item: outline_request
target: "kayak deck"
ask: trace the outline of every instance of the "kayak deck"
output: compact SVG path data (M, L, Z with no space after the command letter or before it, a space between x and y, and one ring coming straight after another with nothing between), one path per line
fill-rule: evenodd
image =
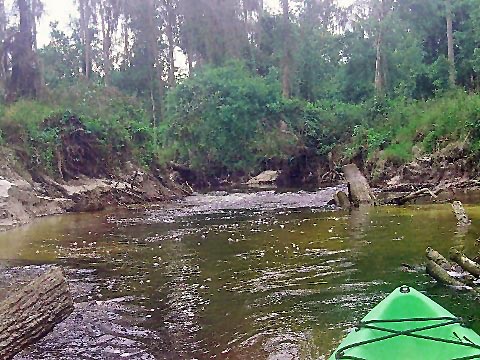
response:
M396 289L365 316L359 324L357 328L348 335L334 353L330 359L360 359L371 360L382 359L395 360L418 359L427 360L480 359L480 336L470 329L464 326L461 319L456 317L435 302L411 287L403 286Z

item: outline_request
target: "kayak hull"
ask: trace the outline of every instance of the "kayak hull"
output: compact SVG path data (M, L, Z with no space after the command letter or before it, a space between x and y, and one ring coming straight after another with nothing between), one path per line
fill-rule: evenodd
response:
M480 359L480 336L470 329L463 325L461 319L456 317L431 299L410 287L403 286L396 289L365 316L356 329L350 332L330 358L330 360L341 359L365 359L369 360L384 359L392 360L419 359L425 360Z

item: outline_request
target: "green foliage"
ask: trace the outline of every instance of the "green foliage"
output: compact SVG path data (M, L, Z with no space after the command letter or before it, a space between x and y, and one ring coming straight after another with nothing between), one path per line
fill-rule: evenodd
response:
M326 100L313 103L297 99L281 99L279 85L275 78L262 78L252 74L244 67L236 62L225 67L217 68L207 68L179 85L167 95L166 121L162 126L165 147L172 147L176 150L171 154L175 160L191 165L194 169L204 172L217 174L236 172L245 173L253 170L260 164L261 160L273 157L287 158L294 155L295 147L304 146L314 149L319 155L325 155L339 142L346 139L354 125L360 123L365 115L364 106Z
M263 141L267 138L279 119L273 116L280 100L278 83L272 79L265 79L253 75L244 67L236 62L225 67L207 68L180 84L168 94L166 104L166 117L163 135L165 146L172 146L175 150L177 160L190 164L195 169L206 173L243 172L254 169L262 155L261 149Z
M443 96L425 101L410 101L403 99L398 99L390 102L384 116L378 116L373 127L360 126L355 130L351 148L366 148L370 156L383 149L383 158L403 162L411 160L413 147L415 146L427 153L437 152L451 143L459 141L472 143L471 150L476 153L480 148L480 96L468 94L462 91L458 90L449 92Z
M55 154L60 144L59 136L62 124L72 115L78 116L85 126L87 130L94 134L101 144L104 157L108 159L110 167L132 157L144 165L150 164L156 157L157 145L155 141L156 137L151 125L149 115L138 102L131 98L125 96L113 89L106 89L100 86L84 86L80 83L73 87L61 87L51 97L49 104L35 101L20 101L7 107L0 119L0 128L7 144L13 145L17 148L23 149L32 166L42 167L52 174L56 171Z
M312 103L295 99L290 100L283 100L282 107L279 111L303 145L316 151L318 155L325 155L337 145L350 137L354 127L362 122L365 118L366 113L365 106L325 100Z

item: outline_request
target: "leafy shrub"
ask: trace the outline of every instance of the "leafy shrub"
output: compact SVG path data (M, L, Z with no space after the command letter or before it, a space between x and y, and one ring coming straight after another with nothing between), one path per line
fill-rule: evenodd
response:
M247 172L254 169L262 157L261 148L264 141L269 139L269 135L280 119L275 116L280 103L280 93L278 83L272 79L265 79L252 75L245 67L238 63L233 63L224 67L216 68L206 68L180 84L167 95L165 123L162 128L164 145L174 149L176 159L206 174L216 174L236 172Z
M394 160L407 161L412 158L412 149L415 144L427 153L438 151L452 142L459 141L472 141L472 150L480 148L480 95L468 94L460 90L456 90L426 101L414 100L408 101L402 98L392 100L388 105L385 115L379 115L371 128L361 127L362 131L356 131L351 143L357 146L363 146L368 148L368 153L372 154L378 150L384 149L384 157Z
M109 89L99 86L87 86L80 83L73 87L67 87L57 90L52 94L48 105L42 102L22 100L7 107L0 119L0 129L7 143L17 145L17 149L23 149L32 165L45 167L51 174L55 172L55 153L59 145L59 134L61 130L57 125L51 126L45 123L46 119L67 119L72 115L78 116L88 131L94 134L100 142L103 148L102 152L111 166L120 165L123 160L132 157L147 166L156 156L157 146L149 115L135 99L123 95L114 89Z

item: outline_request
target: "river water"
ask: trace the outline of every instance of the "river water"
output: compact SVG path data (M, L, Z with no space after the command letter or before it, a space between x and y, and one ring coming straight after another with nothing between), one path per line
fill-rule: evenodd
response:
M312 192L218 192L196 195L175 203L92 214L76 214L40 219L29 225L0 235L0 265L13 282L14 274L42 272L46 265L59 264L65 267L76 296L77 310L71 318L38 344L16 358L23 359L326 359L353 325L394 288L406 283L425 293L455 314L471 320L472 327L480 332L478 300L472 294L439 286L423 273L424 249L430 245L446 255L451 246L463 247L467 254L479 251L474 242L480 235L480 206L466 205L467 211L474 223L467 229L458 229L449 204L400 207L382 207L351 211L335 211L326 204L336 189L332 188Z

